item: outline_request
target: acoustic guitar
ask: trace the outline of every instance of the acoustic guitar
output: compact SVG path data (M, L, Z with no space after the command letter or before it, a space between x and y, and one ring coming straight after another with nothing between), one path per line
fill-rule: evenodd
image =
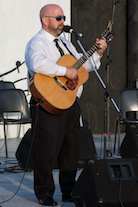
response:
M85 83L88 79L89 75L87 71L82 65L86 62L87 58L84 54L79 60L76 60L73 56L68 54L69 55L63 55L57 63L59 65L67 67L72 67L78 70L78 72L77 70L78 76L76 80L71 80L63 76L51 77L38 73L37 73L30 79L29 86L31 93L42 107L50 113L54 114L58 114L71 107L75 101L76 100L76 96L79 86ZM102 35L102 38L106 41L110 41L113 37L114 33L109 31L105 30ZM98 49L98 45L94 44L87 52L88 57L89 57Z

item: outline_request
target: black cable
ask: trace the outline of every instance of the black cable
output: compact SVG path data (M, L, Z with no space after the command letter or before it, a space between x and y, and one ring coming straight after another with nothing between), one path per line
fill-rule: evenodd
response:
M16 191L12 197L0 203L1 204L2 204L9 201L13 198L15 197L15 196L18 192L20 188L26 173L26 171L30 157L31 152L33 144L35 132L35 130L34 131L32 138L31 144L28 156L27 161L24 172L23 176L18 187ZM38 116L38 108L36 104L35 107L37 107L36 114L36 120L34 129L37 129L36 128Z
M122 181L120 177L119 182L120 182L119 189L119 200L122 207L124 207L123 202L122 204L121 193Z
M17 61L16 64L18 66L13 69L5 73L0 75L0 77L1 77L10 73L17 69L19 73L19 66L20 66L25 63L25 61L22 63L19 62L21 61Z
M119 193L119 199L121 206L122 207L124 207L123 202L122 204L121 193L122 181L120 177L119 182L120 180ZM136 177L132 177L137 181L138 183L138 179Z
M20 81L28 79L26 78L27 77L23 78L17 80L13 82L14 84Z
M0 169L4 170L2 171L0 171L0 173L9 172L17 173L17 169L18 171L23 170L18 166L20 165L16 163L18 162L14 159L15 160L8 160L7 162L7 160L2 164L4 165L0 167ZM8 164L14 164L14 166L8 167L5 166Z

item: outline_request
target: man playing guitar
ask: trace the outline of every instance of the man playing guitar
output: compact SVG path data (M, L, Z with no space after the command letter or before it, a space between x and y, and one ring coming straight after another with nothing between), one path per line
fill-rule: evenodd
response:
M82 83L88 79L87 73L94 70L88 60L83 64L84 70L82 71L86 71L86 80L81 82L81 72L73 67L75 57L75 61L79 60L83 54L79 54L71 42L60 36L62 32L66 18L62 9L60 6L54 4L50 4L43 7L40 12L40 19L42 26L41 30L30 40L26 47L25 56L25 60L28 70L28 84L32 93L31 103L32 129L32 136L34 136L34 146L33 150L34 158L34 190L40 204L48 206L56 206L57 202L53 198L55 186L52 174L52 170L58 159L59 166L59 182L62 194L62 200L65 201L71 198L71 192L74 186L79 156L79 148L80 130L79 119L81 111L78 103L76 97L80 98L83 88ZM57 110L62 98L62 95L60 99L60 91L58 95L56 87L64 93L71 91L66 83L64 86L64 78L72 81L77 80L80 84L76 89L75 96L69 106L64 108L64 104L68 104L71 98L64 101L63 109L52 113L50 100ZM107 46L105 39L96 39L97 49L93 54L91 58L92 62L95 64L97 69L100 67L100 60ZM43 90L47 97L47 102L48 110L40 104L45 101L43 100L43 96L37 96L38 92L34 95L36 86L31 87L33 81L33 85L38 84L38 91ZM71 56L70 52L74 55L73 59L69 65L66 57ZM44 87L42 84L44 77L47 77L48 84ZM62 55L58 46L63 50L63 65L60 61ZM51 85L52 80L56 86ZM38 74L38 83L36 78ZM59 78L62 77L63 81Z

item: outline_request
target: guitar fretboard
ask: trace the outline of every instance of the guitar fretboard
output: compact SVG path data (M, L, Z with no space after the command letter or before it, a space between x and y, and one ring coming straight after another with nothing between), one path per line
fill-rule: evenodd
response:
M84 54L72 67L78 70L82 65L86 62L87 58ZM88 57L92 56L93 53L98 49L98 45L96 44L92 46L87 52Z
M87 58L84 54L72 67L78 70L82 65L86 62ZM103 39L108 42L109 40L110 42L113 37L114 33L115 32L111 32L108 30L107 32L105 29L102 35L102 39ZM98 44L95 43L87 52L88 57L92 56L92 55L98 48L99 47Z

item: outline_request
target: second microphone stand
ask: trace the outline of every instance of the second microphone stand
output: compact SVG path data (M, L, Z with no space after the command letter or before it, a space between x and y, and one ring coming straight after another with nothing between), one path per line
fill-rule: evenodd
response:
M106 94L105 92L105 99L104 97L105 105L105 119L104 117L105 121L105 129L104 129L106 136L108 140L108 147L106 151L107 156L111 156L110 141L111 140L110 135L110 97L107 92ZM109 90L110 82L110 62L111 62L110 58L110 54L111 40L108 44L107 49L107 61L106 65L107 77L107 86ZM112 33L113 27L113 26L115 15L116 4L120 2L118 0L114 0L113 9L112 15L112 19L109 23L107 29L109 29Z

